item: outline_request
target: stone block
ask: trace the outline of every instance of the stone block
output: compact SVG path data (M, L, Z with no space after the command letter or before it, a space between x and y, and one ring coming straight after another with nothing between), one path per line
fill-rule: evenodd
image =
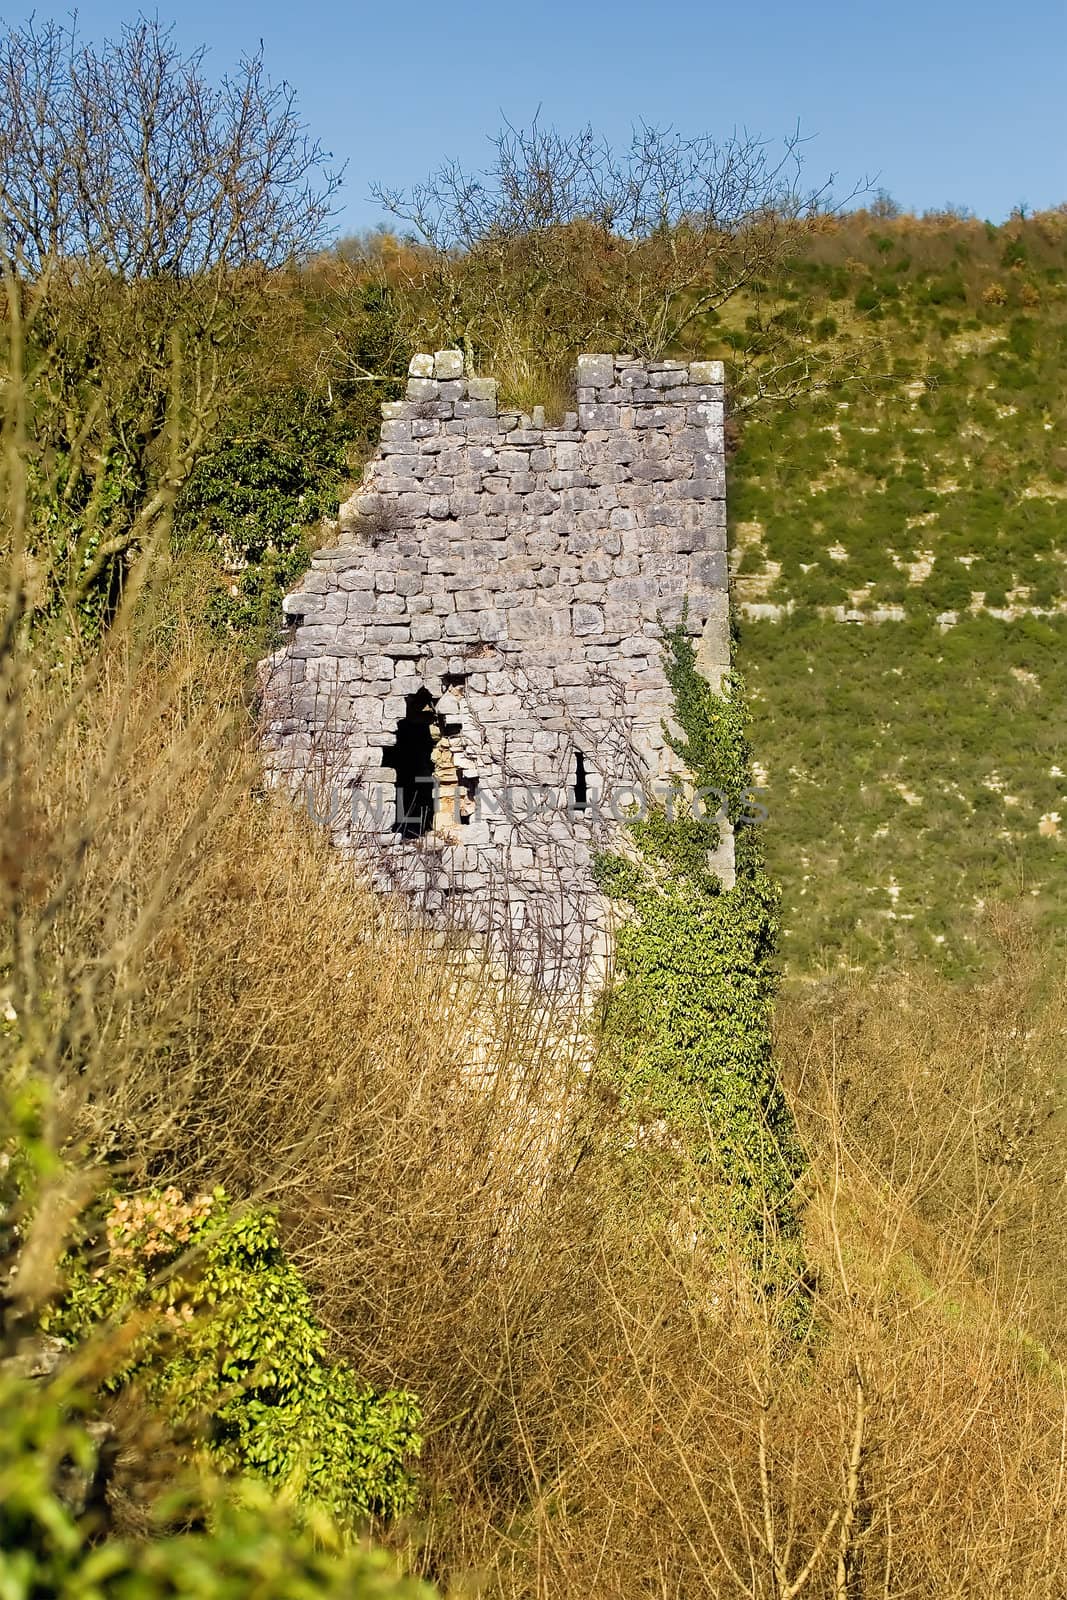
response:
M580 430L611 430L621 427L621 408L615 405L598 403L579 404L578 414Z
M614 381L614 358L609 355L591 355L587 354L578 356L577 365L577 384L579 388L601 388L610 387Z
M433 359L433 376L440 380L453 380L462 378L464 374L464 358L462 350L457 349L449 349L436 352Z
M712 361L691 362L688 369L690 382L694 384L711 384L722 385L725 380L725 371L723 362L719 360Z
M492 401L495 409L498 391L498 384L496 379L483 377L471 377L467 382L467 389L468 397L472 400ZM507 420L508 427L517 426L518 418L516 414L509 414L507 419L501 418L502 424Z
M572 628L575 636L585 636L603 633L605 624L604 612L601 606L583 603L574 605L571 612Z
M681 498L710 501L725 498L725 468L723 464L717 471L680 482L675 490Z
M430 354L423 353L413 355L409 364L409 376L416 378L432 378L434 374L434 357Z
M687 421L690 426L706 429L722 430L724 422L724 404L720 401L705 401L687 406Z
M686 421L685 407L656 404L635 407L634 420L634 428L660 428L677 429L683 427Z
M413 377L408 380L406 394L409 401L417 402L438 401L440 397L440 387L435 379L420 377Z
M412 438L412 422L403 420L384 420L381 425L381 440L383 445L396 442L402 442L410 446Z
M487 399L470 399L455 401L455 415L457 419L476 420L480 419L487 422L495 417L495 402ZM468 429L468 436L474 436L473 432Z
M524 497L524 510L537 516L552 514L560 509L560 500L558 492L554 492L546 488L538 490L531 494Z
M565 489L561 491L560 498L561 511L569 514L601 510L600 496L594 487Z
M627 481L630 477L629 467L621 465L604 464L602 465L591 465L588 469L588 475L591 482L595 487L611 486Z
M325 595L303 591L297 591L284 597L282 601L282 610L285 617L291 622L296 618L312 618L325 610L326 600Z
M507 614L509 638L513 641L525 642L557 637L565 631L559 613L543 606L518 606L510 609Z
M703 552L692 559L692 575L695 583L709 589L726 589L728 579L726 551Z
M684 479L690 476L693 469L689 462L668 457L668 459L634 462L630 470L633 482L643 484L652 484Z
M473 641L478 638L478 618L464 611L457 611L445 617L443 632L444 638L448 640L464 640Z
M612 558L603 554L595 552L581 560L581 576L584 581L604 581L612 575Z

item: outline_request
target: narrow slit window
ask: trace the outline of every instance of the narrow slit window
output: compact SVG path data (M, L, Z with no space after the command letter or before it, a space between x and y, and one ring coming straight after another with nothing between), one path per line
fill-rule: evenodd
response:
M583 752L577 750L575 760L575 767L573 791L573 808L576 813L585 812L588 807L588 782L585 758Z

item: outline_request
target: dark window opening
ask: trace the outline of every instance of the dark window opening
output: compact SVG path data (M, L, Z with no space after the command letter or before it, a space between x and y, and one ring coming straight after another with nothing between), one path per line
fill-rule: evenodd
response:
M436 707L428 691L424 689L407 699L406 711L397 726L396 742L392 750L384 754L383 763L396 771L396 807L394 830L405 838L421 838L433 829L435 817L435 776L434 753L437 732Z
M585 757L581 751L576 751L575 774L573 790L573 805L575 812L584 812L588 806L588 784Z
M459 771L458 776L459 793L458 797L459 809L459 819L462 825L469 824L476 810L477 803L476 798L478 782L477 774Z

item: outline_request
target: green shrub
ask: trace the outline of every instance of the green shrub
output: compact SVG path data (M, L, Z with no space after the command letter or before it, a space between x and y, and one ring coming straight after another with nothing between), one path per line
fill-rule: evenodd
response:
M403 1391L373 1392L346 1367L325 1361L325 1332L315 1319L305 1284L281 1251L274 1217L254 1208L235 1214L221 1190L189 1201L170 1188L144 1195L110 1196L107 1212L85 1245L68 1256L66 1296L47 1324L71 1345L85 1339L97 1324L147 1312L145 1333L107 1385L116 1389L135 1380L175 1429L199 1430L213 1467L229 1474L254 1473L276 1487L287 1486L349 1527L370 1514L389 1516L406 1510L414 1499L414 1484L407 1462L420 1449L418 1403Z
M1008 333L1008 345L1013 355L1024 361L1028 361L1033 357L1036 346L1037 327L1035 322L1032 318L1017 317L1010 322Z
M230 589L219 589L210 606L211 621L222 630L250 634L258 642L271 627L280 624L280 600L309 564L308 530L337 509L340 490L349 474L352 448L360 433L354 416L342 406L298 389L266 400L197 463L176 507L175 536L178 548L205 548L233 579Z
M966 286L962 277L957 271L933 277L921 288L919 295L920 303L937 306L956 305L965 305L967 301Z
M428 1587L398 1575L394 1561L384 1553L351 1544L320 1510L294 1518L292 1507L253 1481L237 1484L204 1483L180 1496L169 1509L173 1520L201 1520L205 1526L148 1540L108 1537L98 1510L86 1510L100 1462L100 1450L90 1430L84 1395L62 1374L46 1379L33 1379L0 1372L0 1594L7 1600L247 1600L410 1600L433 1600Z

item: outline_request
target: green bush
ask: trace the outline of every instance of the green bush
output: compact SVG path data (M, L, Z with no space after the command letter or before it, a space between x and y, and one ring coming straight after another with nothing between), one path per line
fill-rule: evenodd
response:
M85 1415L85 1398L64 1376L35 1379L0 1373L0 1592L5 1600L233 1600L393 1600L433 1600L429 1588L400 1576L387 1554L349 1543L321 1510L294 1517L292 1507L255 1482L225 1485L204 1483L170 1507L172 1518L203 1521L202 1527L140 1541L107 1536L99 1510L86 1509L101 1455Z
M1035 321L1031 318L1018 317L1013 319L1009 326L1008 343L1011 353L1023 361L1029 361L1034 355L1037 339L1037 330Z
M85 1243L67 1258L64 1299L47 1324L71 1345L85 1339L99 1323L147 1313L145 1331L123 1365L106 1380L112 1390L135 1381L174 1429L198 1432L213 1467L229 1474L255 1473L277 1488L289 1488L348 1527L369 1515L393 1516L412 1505L415 1485L407 1461L420 1450L418 1404L404 1391L373 1392L346 1367L325 1360L325 1333L313 1315L306 1286L281 1249L272 1215L253 1209L234 1213L222 1191L187 1201L174 1188L145 1195L110 1196L106 1213Z
M921 288L919 295L920 303L936 306L957 305L965 305L967 301L966 286L962 277L957 271L933 277Z
M350 473L352 448L359 435L358 422L346 408L298 389L266 400L197 463L176 507L175 535L178 549L205 548L233 578L230 589L219 589L210 606L211 621L222 630L252 635L257 641L280 622L280 600L309 564L308 530L337 509L341 487Z

